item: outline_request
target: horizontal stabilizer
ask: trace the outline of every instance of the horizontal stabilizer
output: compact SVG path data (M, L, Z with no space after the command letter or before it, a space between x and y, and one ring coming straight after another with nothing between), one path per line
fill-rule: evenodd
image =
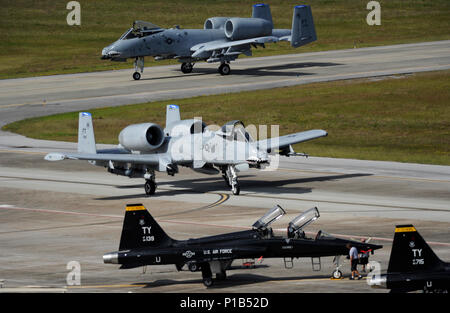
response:
M44 158L45 160L50 161L60 161L65 159L66 158L64 154L60 153L48 153Z

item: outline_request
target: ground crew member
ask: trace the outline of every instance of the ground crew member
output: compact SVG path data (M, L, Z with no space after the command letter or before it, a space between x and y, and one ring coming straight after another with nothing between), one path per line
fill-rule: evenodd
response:
M357 269L358 259L358 251L356 247L353 247L350 243L346 245L349 250L349 254L351 266L351 275L350 280L354 280L355 279L355 275L358 275L358 279L362 279L362 277L359 273Z

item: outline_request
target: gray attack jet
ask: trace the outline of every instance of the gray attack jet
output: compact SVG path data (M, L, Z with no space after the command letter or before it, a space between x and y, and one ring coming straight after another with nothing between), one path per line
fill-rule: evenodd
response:
M162 28L149 22L135 21L132 28L128 29L118 40L103 49L101 59L107 59L124 62L130 58L135 59L134 63L135 69L133 76L134 80L140 80L144 67L144 56L153 56L155 60L176 59L181 63L181 72L186 73L191 73L195 62L204 61L209 63L220 62L218 70L221 75L228 75L230 71L229 63L237 59L240 54L252 56L251 48L264 47L266 43L273 43L281 41L289 41L294 48L305 45L317 39L310 5L296 5L294 9L291 29L274 29L269 4L254 4L251 18L227 17L216 17L208 18L204 24L204 29L182 29L178 26L168 29Z
M178 172L179 166L187 167L204 174L222 174L225 181L235 195L239 195L240 189L237 173L249 170L249 168L264 169L271 165L278 155L291 156L303 155L294 151L291 145L321 137L327 136L327 132L323 130L312 130L290 134L284 136L254 141L242 122L237 120L229 122L216 131L211 130L200 118L194 119L181 120L178 105L167 105L166 110L166 125L164 129L155 123L145 123L129 125L120 132L118 148L97 151L96 146L91 113L85 112L79 112L78 153L49 153L44 158L49 161L57 161L66 159L87 160L92 164L104 167L112 174L122 175L131 178L142 178L146 180L144 187L147 195L154 195L156 188L155 171L165 172L173 177Z
M333 278L338 279L342 277L339 262L340 256L347 255L348 251L347 245L350 244L360 250L377 250L383 246L336 238L322 231L318 232L315 238L306 238L304 228L321 216L316 207L309 209L292 220L289 224L286 237L275 236L270 225L285 214L284 209L277 205L252 225L252 229L195 239L183 240L176 240L167 235L142 204L127 205L119 247L118 251L108 253L103 256L104 263L111 264L120 264L122 269L127 269L150 265L174 264L179 271L186 265L191 272L201 271L204 285L208 287L213 284L212 274L216 274L218 280L226 279L226 271L230 269L233 261L238 259L284 258L285 268L293 268L293 258L311 258L313 269L317 271L321 269L320 257L334 256L336 267L332 274Z

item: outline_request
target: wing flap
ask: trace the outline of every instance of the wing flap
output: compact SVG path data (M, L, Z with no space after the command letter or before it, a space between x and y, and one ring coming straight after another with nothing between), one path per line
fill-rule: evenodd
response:
M268 151L275 149L286 147L290 145L307 141L322 137L329 135L326 131L318 129L319 130L312 130L301 132L291 134L279 137L258 141L257 144L260 149Z
M250 44L262 44L267 43L278 42L280 38L273 36L267 36L263 37L260 37L242 40L231 41L227 40L219 40L208 42L198 44L192 47L190 51L193 51L192 57L196 57L200 55L205 52L209 52L222 49L243 45Z
M52 161L59 161L65 159L83 160L94 161L108 161L129 163L144 164L158 165L161 157L161 155L155 154L130 154L102 153L98 153L94 154L88 153L50 153L45 156L45 160Z

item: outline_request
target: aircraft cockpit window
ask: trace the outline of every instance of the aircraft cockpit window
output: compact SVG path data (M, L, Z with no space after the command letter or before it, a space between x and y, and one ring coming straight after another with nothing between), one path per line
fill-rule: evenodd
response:
M335 239L335 237L328 233L321 230L319 230L316 236L316 240L325 239Z
M138 36L133 32L133 28L131 28L127 30L119 39L120 40L125 40L133 38L135 38Z
M242 125L236 125L233 130L233 140L234 140L242 142L252 142L253 140L253 138L251 136L245 129Z
M196 122L194 123L193 123L190 129L190 133L193 134L200 133L204 133L207 127L207 125L205 123L201 122Z

